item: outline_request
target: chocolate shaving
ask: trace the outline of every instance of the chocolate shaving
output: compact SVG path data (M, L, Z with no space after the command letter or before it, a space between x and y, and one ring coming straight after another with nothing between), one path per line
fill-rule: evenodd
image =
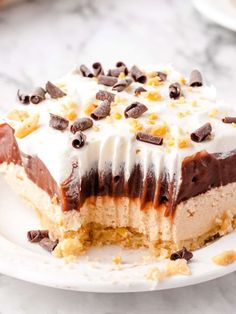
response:
M50 119L49 126L55 129L60 130L64 130L68 127L69 123L70 122L66 119L60 116L50 113Z
M95 120L99 120L106 117L110 114L111 107L110 106L110 102L108 100L104 100L91 114L91 117Z
M79 131L83 131L92 127L93 125L93 120L87 117L82 118L78 119L71 125L70 130L73 134L74 134Z
M101 84L107 86L112 86L116 84L117 82L117 78L110 76L100 75L98 78L98 84Z
M55 249L58 244L58 240L54 241L53 241L48 238L43 238L39 243L40 246L46 250L50 252L51 252Z
M142 87L139 87L135 89L135 96L137 96L141 94L143 92L147 92L147 90Z
M170 259L170 260L185 259L187 261L189 261L193 256L192 252L188 251L184 246L182 249L178 251L171 254Z
M121 92L122 91L130 85L132 85L130 84L134 81L133 80L129 78L125 78L124 80L119 81L113 86L112 90L114 90L118 92Z
M236 123L236 117L226 117L222 119L222 122L225 123Z
M60 98L64 96L66 96L66 92L65 94L60 88L59 89L56 85L52 84L49 80L46 85L46 91L51 97L51 98L55 99Z
M205 124L201 127L192 133L191 134L191 140L195 142L201 142L205 140L210 135L212 131L212 128L210 123L207 123Z
M136 135L136 139L140 141L156 145L162 145L163 143L163 138L158 136L154 136L143 132L138 132Z
M146 82L147 78L141 70L139 70L137 66L134 65L130 70L131 75L133 79L137 82L145 84L144 83Z
M167 77L167 74L163 72L157 72L157 74L161 82L162 80L162 82L166 81Z
M138 102L134 102L126 108L124 112L125 118L136 118L140 117L143 113L147 111L148 109L145 105Z
M84 134L80 131L78 132L77 132L75 137L72 142L72 146L77 149L80 148L82 148L85 144L86 139L86 135Z
M112 93L105 91L100 90L100 91L96 93L96 99L98 100L105 101L103 100L108 100L109 102L113 102L115 98L115 94L113 93Z
M49 236L48 230L31 230L27 232L27 237L28 241L32 243L36 243L40 242L43 238L48 238Z
M128 69L124 62L120 61L119 60L116 64L117 69L118 68L122 68L122 72L124 72L126 76L128 73Z
M199 87L203 85L203 81L202 76L199 70L193 70L190 75L190 78L189 85L193 87Z
M34 91L30 97L30 102L34 104L37 104L44 100L45 100L45 96L46 92L42 87L37 87Z
M81 65L80 68L80 70L83 76L85 77L89 77L90 78L94 77L93 73L88 69L89 68L84 65Z
M95 78L96 77L98 77L100 75L104 75L104 71L102 67L101 63L97 62L92 65L92 66Z
M177 99L181 96L181 87L179 83L178 82L171 84L169 87L169 94L170 98Z
M29 95L20 93L20 90L17 91L17 96L19 100L22 104L27 105L30 103L30 97Z

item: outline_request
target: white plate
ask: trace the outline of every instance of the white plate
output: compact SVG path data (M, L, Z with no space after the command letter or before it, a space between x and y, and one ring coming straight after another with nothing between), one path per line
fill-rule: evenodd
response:
M222 26L234 31L236 31L236 1L234 0L193 0L194 5L198 10L201 13L209 19L213 21Z
M213 279L234 271L236 268L236 263L225 267L216 266L211 262L211 257L223 250L235 248L236 238L235 232L202 249L195 252L193 261L189 264L192 272L192 276L176 276L165 280L159 283L151 281L147 281L143 276L149 267L159 266L165 262L150 262L145 265L141 265L142 257L148 253L144 250L133 251L131 250L122 250L117 247L108 246L100 249L92 249L86 256L82 257L75 263L66 264L65 260L56 258L46 252L38 245L28 243L26 239L26 234L29 229L39 228L38 220L33 210L24 205L17 197L13 195L10 189L0 177L0 189L1 193L0 202L0 272L13 277L42 285L65 289L95 292L130 292L156 290L166 289L190 285ZM112 257L120 252L123 262L119 270L111 263Z

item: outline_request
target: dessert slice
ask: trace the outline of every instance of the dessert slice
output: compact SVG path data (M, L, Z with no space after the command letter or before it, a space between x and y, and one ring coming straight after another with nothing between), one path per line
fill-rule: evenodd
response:
M128 247L149 247L153 253L158 255L164 249L170 253L184 246L188 249L193 250L202 246L207 242L231 231L235 226L236 204L236 127L236 109L216 100L214 87L204 85L199 71L195 70L191 73L190 78L186 79L169 66L156 66L145 68L134 66L129 68L122 62L118 62L114 68L105 70L100 63L94 63L90 69L84 65L53 83L47 82L46 86L37 88L29 95L18 92L18 104L3 117L0 127L0 171L14 190L38 212L43 228L49 231L50 240L54 241L53 249L56 256L79 255L91 246L113 243Z

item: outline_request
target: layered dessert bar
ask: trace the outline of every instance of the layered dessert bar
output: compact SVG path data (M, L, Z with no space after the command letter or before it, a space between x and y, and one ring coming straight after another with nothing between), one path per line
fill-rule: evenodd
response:
M114 244L135 248L144 246L150 248L151 252L158 255L163 249L170 253L183 247L193 250L218 237L230 232L235 227L236 202L236 108L217 100L214 86L206 86L199 71L194 69L187 79L170 66L128 67L122 62L118 62L115 67L106 70L97 61L90 68L83 64L61 79L37 88L28 95L18 91L18 103L1 119L0 130L0 171L13 189L37 211L43 228L48 230L51 241L56 241L53 252L57 256L80 255L93 245Z

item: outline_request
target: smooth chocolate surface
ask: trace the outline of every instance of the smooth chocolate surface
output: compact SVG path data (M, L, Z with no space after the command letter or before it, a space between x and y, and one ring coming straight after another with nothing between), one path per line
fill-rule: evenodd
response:
M112 175L112 167L111 163L107 163L107 170L102 172L98 172L98 164L94 164L92 168L81 178L78 177L78 171L79 163L74 163L71 167L71 175L59 187L44 164L38 157L30 156L20 152L14 136L14 131L7 123L0 126L0 163L4 162L17 164L24 167L28 177L37 185L48 193L50 197L57 195L64 211L75 209L78 210L89 196L103 196L108 195L114 197L119 197L126 196L134 199L138 198L141 202L141 208L144 209L148 206L152 206L156 208L161 204L166 204L166 216L173 214L177 204L190 198L205 192L213 188L225 185L229 183L236 182L236 150L231 152L226 156L220 153L213 154L203 151L197 153L184 159L182 163L182 179L178 191L176 189L176 184L175 179L170 180L168 173L164 170L160 177L156 178L152 167L149 168L145 178L141 167L138 163L134 166L129 179L125 182L124 165L121 165L119 173L115 176Z

